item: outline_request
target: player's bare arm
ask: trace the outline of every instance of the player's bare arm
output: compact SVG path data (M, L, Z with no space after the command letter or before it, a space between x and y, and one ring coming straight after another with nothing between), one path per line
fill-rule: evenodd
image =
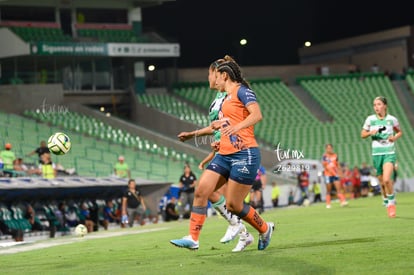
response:
M361 138L363 138L364 139L374 135L378 132L378 129L374 129L370 131L363 129L362 128L361 134Z
M189 132L182 132L177 135L178 139L183 142L192 138L196 136L212 135L214 132L214 130L209 126L207 126L207 127Z
M394 142L402 136L402 132L400 128L396 128L395 126L394 131L397 133L394 135L389 137L388 139L390 142Z

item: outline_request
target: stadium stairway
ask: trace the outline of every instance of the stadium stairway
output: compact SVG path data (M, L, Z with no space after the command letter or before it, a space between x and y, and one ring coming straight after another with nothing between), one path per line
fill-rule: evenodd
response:
M309 110L313 115L321 121L323 122L327 122L332 121L332 117L323 109L321 105L310 96L301 86L297 85L293 85L289 86L289 88L296 97L301 100L301 101Z
M409 121L410 121L411 127L414 127L414 93L411 92L409 87L410 87L408 83L406 83L410 80L405 81L403 80L393 80L392 83L393 87L396 92L396 95L404 110L405 114L406 114Z

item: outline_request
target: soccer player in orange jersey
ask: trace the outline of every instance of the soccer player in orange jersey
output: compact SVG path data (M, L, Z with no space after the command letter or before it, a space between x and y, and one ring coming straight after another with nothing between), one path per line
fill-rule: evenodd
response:
M341 173L341 169L339 165L338 158L337 154L333 150L332 144L326 144L325 147L325 152L322 158L322 162L324 169L325 182L327 187L326 196L326 208L331 208L331 197L332 185L334 185L336 189L337 195L341 203L341 206L349 205L345 197L344 191L340 183L339 176Z
M224 185L219 189L212 193L208 198L214 208L229 224L225 234L220 240L221 243L227 243L233 240L239 234L239 240L236 246L232 251L237 252L243 251L247 246L253 243L254 239L252 235L248 232L246 228L237 216L228 211L226 207L225 190L228 185ZM197 136L214 135L214 148L210 154L200 163L199 168L204 171L204 165L209 163L214 157L218 150L221 135L220 131L214 130L209 126L202 129L189 132L182 132L178 134L178 138L183 142ZM217 91L216 96L209 109L209 117L211 122L217 120L222 103L226 95L226 93L222 91ZM234 61L230 56L226 55L223 59L219 59L210 64L208 77L209 83L209 88L212 90L217 90L216 85L216 69L218 65L226 61Z
M210 194L227 182L226 208L248 223L259 232L258 250L264 250L269 244L274 228L274 223L265 221L252 207L244 203L244 199L249 193L261 161L260 152L254 134L254 125L262 119L261 111L254 92L249 88L249 84L243 78L240 68L235 61L225 61L216 68L217 78L216 82L218 90L227 92L227 98L223 101L219 115L220 119L211 123L211 128L221 130L220 149L200 178L199 185L196 191L190 221L189 236L169 241L174 245L194 250L199 248L199 236L206 218L208 199Z

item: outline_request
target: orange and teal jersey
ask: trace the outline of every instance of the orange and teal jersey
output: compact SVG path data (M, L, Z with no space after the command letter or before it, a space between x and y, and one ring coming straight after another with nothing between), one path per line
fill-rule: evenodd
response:
M338 158L337 154L333 153L334 154L324 154L322 158L322 163L325 169L324 170L324 175L327 176L338 176L338 171L339 165Z
M245 86L241 85L228 93L221 107L221 111L219 113L219 119L228 121L222 127L226 127L229 125L236 125L246 119L249 114L249 112L246 107L251 104L256 104L257 102L255 93ZM223 155L231 154L248 148L258 147L258 145L254 133L254 125L252 125L239 131L235 135L225 136L221 135L220 146L219 153Z

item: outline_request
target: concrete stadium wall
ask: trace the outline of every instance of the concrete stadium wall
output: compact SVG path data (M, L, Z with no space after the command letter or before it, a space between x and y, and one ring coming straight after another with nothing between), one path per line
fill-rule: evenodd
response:
M313 45L310 47L304 47L299 49L299 55L302 59L310 56L314 56L321 55L331 52L336 52L341 50L354 48L363 45L367 45L380 44L384 42L393 41L408 38L411 34L411 28L412 27L408 26L401 27L383 31L342 39L337 40Z
M392 72L403 73L403 69L408 67L407 47L403 44L399 45L396 45L392 47L383 49L376 49L368 52L358 53L355 54L351 57L352 63L358 65L361 71L370 71L373 64L377 64L380 71L385 71Z
M58 112L66 109L68 105L72 104L127 104L131 101L130 94L124 91L100 91L90 92L86 91L76 92L70 92L64 91L61 84L23 84L19 85L0 85L0 110L8 112L20 114L27 110L38 109L43 112L52 111Z
M381 71L386 71L390 72L403 73L403 68L408 68L408 54L406 41L394 41L393 43L389 43L357 49L350 49L346 51L340 51L333 53L328 53L311 57L308 58L306 62L311 62L315 61L319 62L323 62L331 67L331 64L346 63L353 64L363 72L371 71L371 67L376 63Z
M325 63L321 63L317 64L296 65L278 66L243 66L242 69L243 73L247 80L252 79L269 78L273 78L277 77L288 83L294 83L295 79L299 76L314 75L318 74L319 68L326 65ZM207 82L207 71L208 63L205 68L178 69L177 82L196 82L203 81ZM354 68L353 66L348 64L348 62L340 62L329 65L331 74L341 74L348 73L349 70ZM173 71L169 72L173 74Z
M397 28L338 40L325 43L317 44L307 48L306 47L299 49L299 55L302 64L323 63L340 63L344 62L358 66L361 71L370 71L372 65L377 64L381 71L387 71L391 72L402 73L404 68L408 68L408 64L411 59L408 43L413 36L412 33L413 31L411 26L405 26Z
M0 58L2 58L14 56L19 56L28 55L30 54L30 50L29 45L7 28L0 28L1 45L2 45L0 49Z
M25 84L21 85L4 85L0 86L0 110L7 112L21 114L26 110L37 109L41 111L56 111L65 109L64 103L64 96L62 88L62 85L58 84Z
M126 104L130 102L130 95L124 91L120 90L113 91L102 91L88 92L84 91L76 92L65 92L64 99L65 104L93 104L97 105L114 104L118 105L121 104Z

